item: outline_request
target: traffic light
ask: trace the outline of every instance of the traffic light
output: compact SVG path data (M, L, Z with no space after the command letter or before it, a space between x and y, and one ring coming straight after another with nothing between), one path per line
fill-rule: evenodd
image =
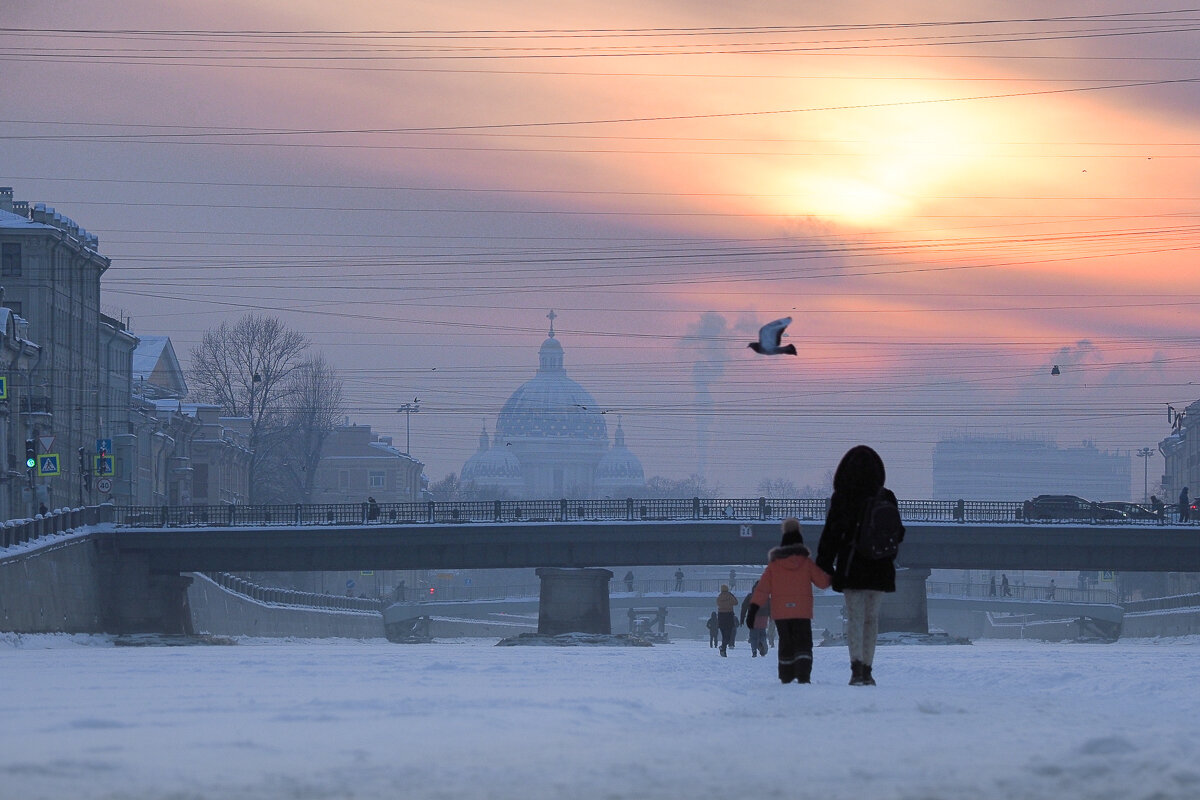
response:
M25 462L28 469L33 469L36 465L36 439L27 439L25 443Z

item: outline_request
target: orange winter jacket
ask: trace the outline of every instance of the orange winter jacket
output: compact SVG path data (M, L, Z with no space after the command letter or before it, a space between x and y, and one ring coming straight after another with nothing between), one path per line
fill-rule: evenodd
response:
M752 602L762 608L770 601L771 617L777 620L786 619L811 619L813 615L813 585L823 588L830 587L831 577L812 562L808 549L801 544L771 549L769 556L769 561L752 596Z

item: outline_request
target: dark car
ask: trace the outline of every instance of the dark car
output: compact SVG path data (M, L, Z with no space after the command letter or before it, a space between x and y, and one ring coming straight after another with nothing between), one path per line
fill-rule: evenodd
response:
M1112 502L1102 502L1095 504L1101 508L1115 511L1123 515L1123 518L1133 521L1155 521L1159 519L1153 510L1142 505L1130 502L1118 501Z
M1101 504L1071 495L1040 495L1025 503L1023 510L1026 519L1031 521L1044 520L1087 521L1113 521L1126 519L1125 514L1119 510L1105 507Z

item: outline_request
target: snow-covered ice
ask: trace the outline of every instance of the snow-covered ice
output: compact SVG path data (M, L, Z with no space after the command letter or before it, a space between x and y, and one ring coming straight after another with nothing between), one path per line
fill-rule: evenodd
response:
M879 687L849 687L845 648L817 648L813 685L780 685L774 678L774 658L752 659L744 643L723 660L703 642L683 641L647 648L498 648L491 639L413 645L337 640L240 640L236 646L113 648L101 637L0 635L0 795L4 800L356 798L556 798L868 798L877 799L1105 798L1171 800L1200 798L1200 639L1126 640L1107 645L985 641L969 646L879 648L875 668Z

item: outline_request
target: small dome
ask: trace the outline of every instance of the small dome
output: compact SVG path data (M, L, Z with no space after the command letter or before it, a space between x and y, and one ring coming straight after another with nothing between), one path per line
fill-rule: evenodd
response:
M469 458L463 467L460 476L462 481L493 485L502 482L521 481L521 470L518 458L506 448L489 448L488 436L485 428L480 434L480 449Z
M641 487L645 485L644 469L639 459L625 446L623 429L619 421L614 436L614 445L602 458L597 466L595 481L598 490L611 490L627 488Z

